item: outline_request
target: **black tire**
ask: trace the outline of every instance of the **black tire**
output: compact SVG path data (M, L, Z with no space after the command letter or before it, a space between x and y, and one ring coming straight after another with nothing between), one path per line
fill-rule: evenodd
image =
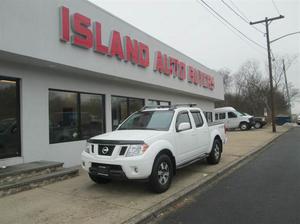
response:
M257 130L258 129L262 128L262 124L259 122L255 122L254 126Z
M246 122L241 122L239 126L239 127L241 131L245 131L249 129L249 124Z
M89 173L89 176L91 180L98 184L106 184L110 182L111 180L112 179L102 177L97 175L94 175Z
M222 150L222 143L219 139L215 139L213 144L212 149L208 157L207 158L207 162L210 164L218 164L221 158Z
M171 184L173 175L173 167L172 162L169 156L165 154L160 154L155 160L153 166L151 175L149 179L149 184L152 191L156 193L162 193L168 190Z

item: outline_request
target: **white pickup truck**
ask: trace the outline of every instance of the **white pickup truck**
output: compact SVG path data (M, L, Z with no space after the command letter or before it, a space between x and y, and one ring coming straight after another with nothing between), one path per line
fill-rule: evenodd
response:
M220 161L223 145L226 141L225 130L224 124L208 124L202 111L192 105L176 105L166 106L146 107L128 117L115 131L93 137L87 141L87 147L82 153L82 168L88 172L91 179L97 183L106 183L113 179L122 179L147 180L154 192L160 193L165 191L169 188L172 181L172 177L176 174L176 170L206 157L208 164L216 164Z

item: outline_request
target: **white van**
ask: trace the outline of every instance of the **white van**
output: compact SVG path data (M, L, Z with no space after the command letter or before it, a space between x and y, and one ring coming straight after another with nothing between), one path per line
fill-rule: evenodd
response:
M254 122L254 118L251 116L245 116L241 113L236 110L232 107L223 107L221 108L215 108L214 111L214 120L216 121L220 121L224 122L225 126L229 129L233 129L240 128L242 131L250 129L253 126Z

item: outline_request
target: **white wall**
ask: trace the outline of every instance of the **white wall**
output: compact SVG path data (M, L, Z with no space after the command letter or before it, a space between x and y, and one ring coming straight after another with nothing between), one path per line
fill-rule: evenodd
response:
M150 88L143 85L137 85L137 83L122 82L105 79L91 73L82 71L73 72L34 66L31 64L20 64L13 62L9 62L0 58L0 76L7 76L21 79L21 133L22 153L24 162L28 162L38 160L49 160L65 162L65 166L71 166L80 164L80 154L85 146L85 141L78 141L63 143L49 144L49 123L48 90L50 88L105 94L106 100L106 127L109 132L111 129L111 104L110 95L116 95L149 99L166 100L175 103L197 103L203 110L212 111L214 104L213 102L196 96L186 95L179 91L175 92L167 92L157 88Z
M132 81L137 81L169 89L175 90L179 89L184 92L213 98L223 100L224 96L224 91L222 77L214 71L210 69L152 37L121 20L85 0L78 0L74 1L66 0L45 0L41 1L33 0L19 1L13 0L1 0L0 15L0 50L43 60L95 72L109 75L116 78L126 79ZM92 21L98 21L102 23L103 41L108 46L111 31L116 30L120 32L122 36L128 35L132 38L145 43L150 47L150 66L145 69L135 65L121 61L114 57L113 58L94 53L92 49L85 49L73 46L69 43L62 43L59 39L59 7L64 6L69 8L71 14L78 12L92 19ZM159 74L153 71L154 52L159 50L186 63L214 76L215 82L215 90L211 90L188 83L187 80L182 81Z

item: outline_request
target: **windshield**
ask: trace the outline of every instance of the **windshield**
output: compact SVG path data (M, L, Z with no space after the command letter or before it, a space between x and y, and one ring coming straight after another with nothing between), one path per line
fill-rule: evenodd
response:
M245 112L244 114L238 111L235 111L235 113L239 116L245 116Z
M144 111L140 112L137 112L130 116L118 129L119 130L132 130L136 129L151 130L156 130L165 131L169 130L170 125L173 117L174 111Z

